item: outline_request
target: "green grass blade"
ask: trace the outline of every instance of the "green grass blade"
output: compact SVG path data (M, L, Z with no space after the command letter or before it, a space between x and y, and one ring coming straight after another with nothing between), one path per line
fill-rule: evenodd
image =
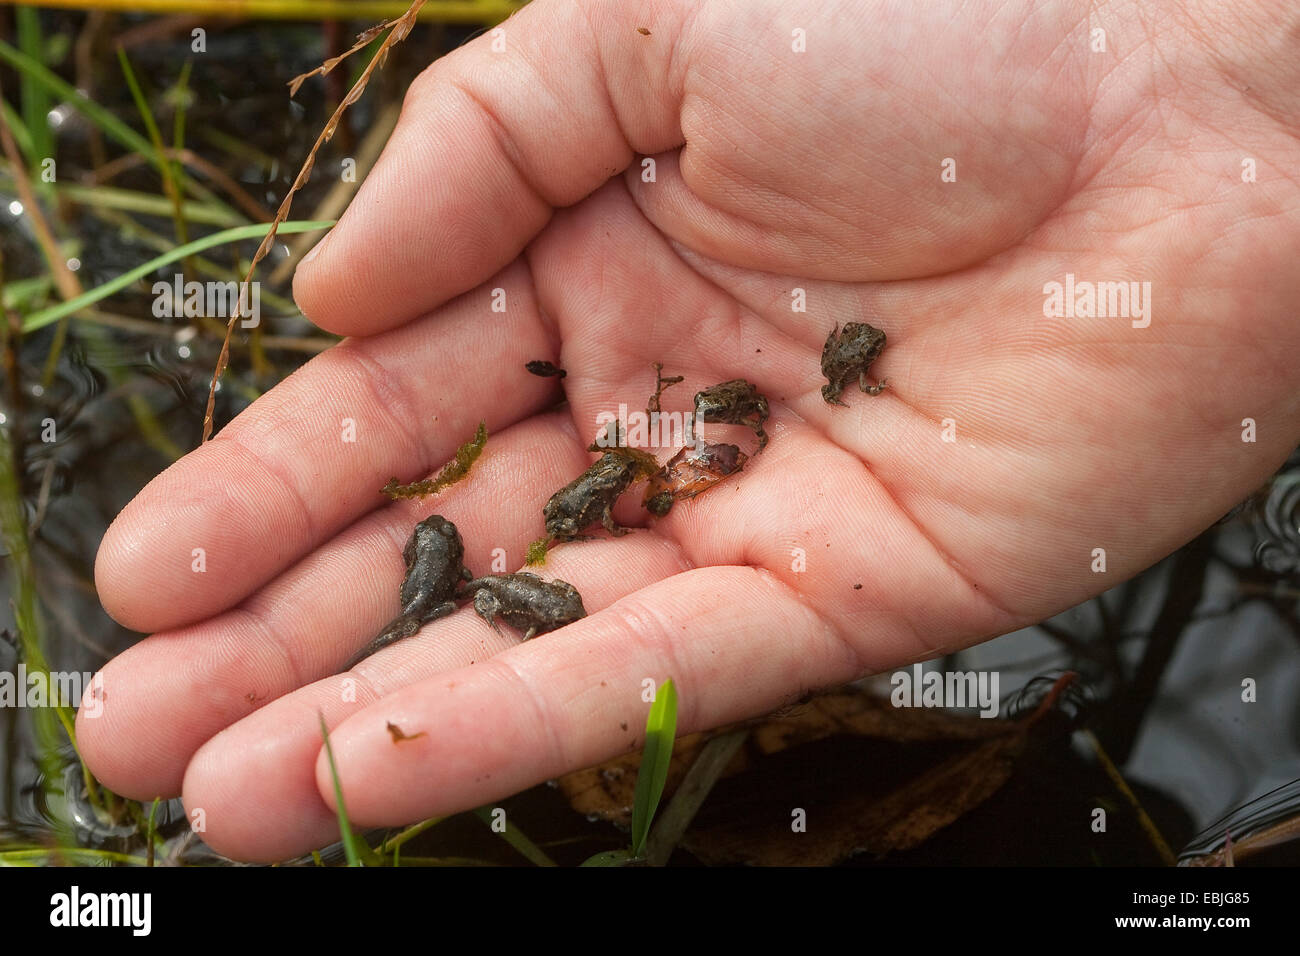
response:
M536 866L553 867L557 865L547 854L524 834L518 827L507 824L506 828L498 833L507 843ZM496 832L493 826L492 808L486 807L479 807L473 812L491 831Z
M58 849L42 846L6 848L0 851L0 866L49 866L53 864L66 864L71 862L81 866L102 866L112 863L137 866L144 866L147 862L144 858L123 853L76 846Z
M171 217L173 208L169 199L160 195L102 185L92 187L58 181L53 186L57 196L85 205L162 217ZM187 200L182 208L187 221L191 223L224 227L231 227L248 224L248 217L239 215L223 207ZM11 183L12 179L0 170L0 183Z
M25 82L30 81L38 84L59 99L70 103L109 136L130 150L152 158L153 152L147 140L108 110L79 93L74 87L48 69L41 63L0 39L0 59L6 62L21 74Z
M45 638L38 596L34 564L28 545L28 531L15 451L9 429L0 427L0 541L6 549L8 570L11 578L10 605L23 659L30 674L42 674L45 687L54 687L44 655ZM33 708L31 712L37 747L36 759L41 768L47 798L56 795L61 774L60 741L57 727L60 723L69 741L76 747L74 717L71 707L55 701L53 706ZM64 848L76 845L71 826L65 820L55 819L53 826L58 844Z
M149 141L107 109L89 99L38 61L0 39L0 62L6 62L21 74L25 82L32 81L54 94L56 98L74 107L93 123L107 136L131 151L138 153L155 165L160 173L165 173ZM233 215L227 204L208 189L188 177L186 182L191 194L213 205L225 207Z
M52 278L47 273L38 277L15 280L0 286L0 301L5 309L26 311L34 300L47 296L53 288Z
M183 177L179 165L167 158L159 127L124 49L119 46L117 52L120 67L143 123L153 148L153 163L161 172L164 190L172 204L177 243L184 245L189 239L182 209L182 190L184 186Z
M146 866L153 867L155 860L155 846L154 842L155 832L155 821L156 815L161 799L156 797L152 803L148 814L145 839L147 851L146 862Z
M20 115L7 101L0 100L0 108L19 148L22 155L26 158L28 165L34 165L39 167L39 161L33 162L35 149L31 135Z
M700 752L683 779L672 799L659 817L648 839L645 856L651 866L665 865L703 803L749 734L747 727L711 739Z
M318 713L321 731L327 756L336 803L339 828L346 857L350 868L363 866L361 846L366 846L356 835L352 829L348 817L330 741L328 729L322 713Z
M160 267L213 247L231 242L264 237L271 227L270 223L260 223L221 231L178 247L73 299L30 314L23 322L23 333L28 333L57 321L64 316L101 301L153 272ZM278 229L278 234L285 235L313 231L333 226L334 220L283 222Z
M666 783L676 730L677 706L677 695L674 683L670 678L659 689L648 714L646 726L646 741L636 783L632 821L632 853L635 858L643 854L648 833Z
M29 548L27 522L13 446L8 429L0 429L0 541L5 547L12 582L10 604L24 661L29 673L42 675L46 687L53 686L45 656L44 628L37 590L34 562ZM47 721L51 714L61 723L69 741L76 747L74 713L71 706L58 705L33 709L33 718L44 733L42 741L52 752L58 743ZM52 763L46 770L56 780L57 774Z
M119 46L117 52L120 67L132 98L146 130L151 147L149 155L156 166L166 174L167 159L163 154L163 143L158 125L142 89L134 73L124 49Z
M380 845L377 852L381 854L393 852L395 865L403 845L410 840L434 826L438 825L448 818L445 817L432 817L409 826L397 834L387 838Z
M53 157L53 136L48 124L48 115L51 107L48 90L38 82L23 76L21 88L21 102L23 118L31 138L31 154L34 159L33 165L39 165L40 160ZM28 6L18 6L15 11L18 41L24 55L39 63L44 59L42 34L38 10Z

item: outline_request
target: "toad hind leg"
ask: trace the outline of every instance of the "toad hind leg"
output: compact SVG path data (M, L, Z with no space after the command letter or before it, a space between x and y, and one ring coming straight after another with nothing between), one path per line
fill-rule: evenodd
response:
M838 387L829 383L826 385L822 386L821 392L824 399L828 404L844 407L848 405L839 398L842 390L842 386Z
M458 608L454 601L449 600L437 606L424 618L425 622L434 620L448 615L454 612Z
M601 519L602 524L609 533L615 536L619 536L626 535L631 529L617 525L612 516L612 505L607 505L602 512Z
M879 395L887 386L887 380L881 380L881 382L872 386L868 386L867 381L868 381L866 372L864 370L859 377L859 385L861 390L866 393L873 396Z

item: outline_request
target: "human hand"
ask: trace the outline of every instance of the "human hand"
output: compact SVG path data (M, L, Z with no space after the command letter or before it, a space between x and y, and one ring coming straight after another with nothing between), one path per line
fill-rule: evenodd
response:
M624 3L539 1L505 24L503 52L486 36L434 64L411 89L398 130L349 211L295 280L299 305L324 328L355 337L313 360L142 491L106 534L96 571L103 604L123 625L157 633L106 665L103 716L78 721L80 747L92 770L116 791L144 799L183 791L187 809L203 808L209 845L239 859L277 860L338 838L316 714L325 713L350 815L357 824L394 824L468 808L626 749L640 740L643 679L678 683L681 733L763 713L815 689L971 645L1067 608L1143 569L1201 531L1272 472L1300 437L1296 350L1298 33L1240 5L1144 13L1140 4L922 4L696 2L664 7L647 23ZM698 387L745 376L771 400L770 446L739 475L632 535L556 547L544 572L576 584L590 616L525 644L495 634L466 608L336 677L332 671L393 616L405 540L417 520L437 511L460 527L469 568L484 574L497 547L518 567L549 495L585 468L597 413L644 406L657 360L687 380L664 403L680 409ZM818 357L827 331L845 321L870 321L890 337L872 372L891 384L879 398L845 390L846 409L824 403ZM1151 282L1151 318L1045 318L1043 286L1070 273L1080 280ZM413 479L438 468L483 418L493 436L468 480L425 502L384 504L375 491L393 474ZM525 374L525 360L559 357L569 406L554 410L561 385ZM616 511L622 523L646 525L637 490ZM1091 52L1089 25L1106 29L1110 53ZM641 181L641 155L655 157L655 182ZM206 550L207 574L190 571L194 547ZM1242 443L1242 419L1258 422L1258 442ZM392 744L389 721L420 738ZM806 290L807 312L792 312L792 289ZM356 422L357 442L340 441L344 418ZM1258 182L1242 182L1243 159L1257 163ZM806 30L807 52L792 51L793 29ZM941 181L945 157L956 160L956 182ZM505 313L490 310L496 288L507 290Z

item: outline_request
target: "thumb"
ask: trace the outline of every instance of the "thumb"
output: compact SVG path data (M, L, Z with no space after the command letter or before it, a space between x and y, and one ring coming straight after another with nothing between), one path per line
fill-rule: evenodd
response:
M619 0L536 3L427 68L408 89L399 123L381 157L338 224L297 270L293 292L302 312L327 331L362 336L395 327L478 285L515 258L548 220L553 209L575 203L626 167L636 153L662 152L680 146L679 93L668 75L676 33L688 11L683 7L659 7L653 23Z

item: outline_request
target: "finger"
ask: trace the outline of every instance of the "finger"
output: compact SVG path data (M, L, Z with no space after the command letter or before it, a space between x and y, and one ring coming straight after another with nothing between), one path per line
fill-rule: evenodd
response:
M316 789L315 762L321 747L318 712L334 727L385 695L439 671L481 666L494 654L519 644L520 636L507 628L505 637L497 635L466 606L452 616L430 624L423 631L368 659L355 673L325 679L275 701L210 739L191 760L184 776L184 799L188 812L203 808L207 829L204 841L220 852L239 858L266 861L282 859L337 840L337 818ZM576 584L591 614L640 587L680 571L684 566L674 545L660 536L639 532L634 536L560 547L553 552L543 573ZM545 646L562 632L537 636L528 644ZM262 809L257 815L246 812L250 804ZM617 575L608 574L610 566L620 569Z
M639 12L623 3L582 2L526 8L496 29L437 61L410 88L396 132L347 213L298 269L294 287L296 302L320 326L342 334L366 334L395 326L480 283L518 255L557 207L573 204L628 165L635 151L658 152L680 144L678 76L669 72L680 22L690 14L690 5L659 7L652 41L636 31Z
M886 613L873 622L878 641L870 658L860 658L819 616L771 576L753 569L730 567L693 570L650 586L542 641L523 644L476 666L437 675L393 693L337 727L330 735L344 796L353 819L365 825L395 824L465 809L642 745L646 713L645 686L673 678L679 694L678 733L689 733L774 709L806 690L839 682L895 661L907 638ZM315 781L332 806L329 770L318 756ZM394 745L385 728L390 721L417 738Z
M331 673L384 627L399 611L398 591L405 571L401 552L416 522L436 511L456 523L465 545L465 563L473 572L522 564L527 543L542 533L543 488L558 487L581 470L589 459L562 412L533 418L493 436L467 479L426 500L395 503L364 517L285 571L232 610L192 626L153 635L107 663L100 673L107 697L94 719L79 720L79 742L83 758L116 792L143 797L178 793L184 767L198 747L219 731L280 696ZM134 746L141 735L151 741L148 747ZM455 656L455 667L468 658Z
M385 503L379 490L392 475L408 481L444 464L483 419L492 433L554 401L556 383L527 374L522 365L533 358L553 358L557 347L537 317L525 268L519 265L493 280L509 290L511 304L505 313L490 313L488 290L465 296L434 315L382 336L345 342L319 355L257 401L216 436L155 478L118 516L105 535L96 561L96 585L105 609L124 626L146 632L178 627L228 608L363 513Z

